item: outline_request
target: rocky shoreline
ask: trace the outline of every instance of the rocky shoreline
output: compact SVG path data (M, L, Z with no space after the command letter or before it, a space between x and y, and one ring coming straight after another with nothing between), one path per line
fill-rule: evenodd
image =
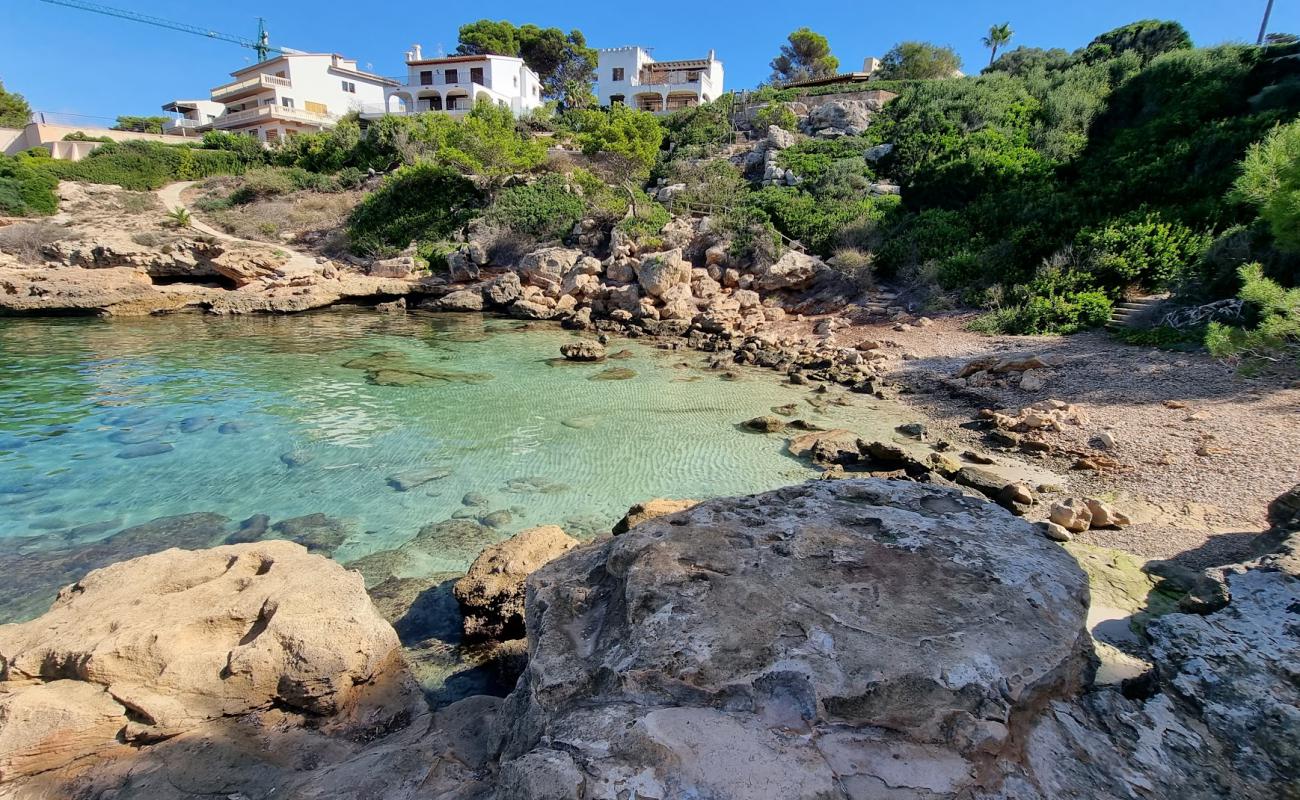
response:
M483 611L479 631L512 635L491 623L515 615L526 578L527 666L508 698L473 697L430 713L401 658L396 634L366 599L360 576L288 542L258 542L197 551L170 550L99 569L65 589L46 616L0 630L0 796L192 798L201 795L276 797L615 798L619 797L824 798L1286 797L1294 789L1300 746L1294 677L1287 674L1300 655L1294 608L1300 607L1300 486L1271 505L1272 530L1256 538L1252 560L1209 570L1202 577L1225 588L1221 603L1160 605L1153 598L1187 596L1169 584L1133 578L1113 561L1066 549L1002 508L944 487L871 479L811 482L759 495L709 501L655 517L640 509L622 533L575 548L557 531L528 532L479 559L458 597ZM1098 636L1114 639L1145 667L1122 680L1098 670ZM1098 624L1096 606L1128 603L1129 614ZM161 602L170 608L165 621L148 611Z

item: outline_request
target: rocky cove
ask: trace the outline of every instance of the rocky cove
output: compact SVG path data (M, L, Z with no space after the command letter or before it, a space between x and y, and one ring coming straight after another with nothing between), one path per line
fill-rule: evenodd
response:
M0 796L616 798L1287 797L1295 794L1296 741L1294 491L1269 506L1266 535L1241 533L1266 512L1247 503L1231 518L1201 509L1203 548L1118 552L1113 538L1177 525L1190 515L1138 499L1126 437L1064 391L1076 357L1028 341L961 358L923 356L927 335L954 338L946 325L859 290L818 259L793 251L761 269L732 265L705 218L677 217L653 253L595 228L501 264L470 234L440 277L418 273L412 256L359 264L187 233L141 237L118 190L63 184L72 229L102 213L127 225L41 246L40 265L0 265L5 310L38 317L0 320L4 528L5 626L0 628ZM1222 457L1211 437L1196 440L1207 458ZM89 312L114 320L45 317Z

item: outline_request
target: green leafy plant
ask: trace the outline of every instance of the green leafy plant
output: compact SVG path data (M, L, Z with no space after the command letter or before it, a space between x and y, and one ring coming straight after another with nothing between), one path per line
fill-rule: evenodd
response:
M183 207L178 206L172 209L167 212L167 223L173 227L183 229L191 227L192 223L192 218L190 212Z
M797 117L787 104L779 102L773 102L760 109L754 114L753 123L756 130L764 131L770 126L774 125L788 131L793 131L797 130L798 121Z
M1300 252L1300 121L1274 128L1261 142L1251 146L1242 163L1242 173L1234 185L1235 195L1259 208L1261 217L1266 221L1278 246L1292 252Z
M583 197L578 195L563 175L548 174L531 183L506 189L497 194L487 212L488 218L503 225L509 230L545 239L556 239L564 237L584 215L587 207Z
M400 251L414 242L429 242L447 239L479 213L486 199L474 184L450 168L429 163L424 163L401 168L388 177L377 190L366 197L353 211L348 222L348 234L354 250L371 255L379 255Z
M1234 327L1212 321L1207 328L1205 343L1212 355L1223 358L1236 357L1271 360L1287 354L1293 357L1300 353L1300 288L1286 288L1264 276L1262 266L1254 263L1240 267L1241 290L1238 295L1254 313L1253 325Z

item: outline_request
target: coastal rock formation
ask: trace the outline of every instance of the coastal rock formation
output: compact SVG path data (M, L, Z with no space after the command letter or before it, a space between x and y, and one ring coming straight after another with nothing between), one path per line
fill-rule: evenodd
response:
M813 482L751 497L709 501L684 512L643 523L612 540L576 551L536 572L528 582L529 666L506 706L511 726L505 737L498 800L510 797L511 786L558 787L549 797L613 798L633 782L648 797L795 798L870 796L871 787L891 786L906 796L954 796L983 788L989 766L1015 752L1012 730L1052 700L1069 698L1088 680L1090 661L1084 623L1088 596L1085 576L1068 554L998 507L948 491L884 481Z
M612 529L613 535L619 535L644 522L664 516L686 510L698 504L699 500L687 499L674 499L656 498L651 500L631 506L626 514Z
M89 755L120 756L119 750L167 739L212 722L275 707L322 719L348 716L356 710L370 688L391 679L401 665L398 637L370 604L359 576L290 542L268 541L199 551L170 550L98 569L63 590L47 614L31 622L0 627L0 782L68 767Z
M580 543L557 526L549 525L526 530L483 551L473 563L465 577L457 582L453 591L463 613L465 635L472 639L518 639L524 637L524 584L528 575L576 546Z

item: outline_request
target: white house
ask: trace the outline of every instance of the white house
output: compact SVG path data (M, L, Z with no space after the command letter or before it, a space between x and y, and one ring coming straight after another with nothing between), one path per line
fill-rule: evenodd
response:
M711 49L706 58L669 61L656 61L645 48L636 46L598 50L597 96L600 105L627 104L648 111L672 111L711 101L723 94L723 65Z
M235 80L211 90L211 101L222 105L222 113L198 126L199 131L214 129L248 134L269 143L303 132L317 131L332 127L343 114L366 107L382 105L386 88L396 85L396 81L359 70L355 61L336 54L308 53L285 51L280 55L232 73Z
M181 135L195 135L199 129L211 124L219 116L225 112L225 106L217 102L201 99L176 99L162 106L163 110L173 115L163 127L164 134Z
M469 111L478 100L486 99L511 110L517 117L543 104L541 83L536 73L527 66L521 58L495 55L473 55L424 58L419 44L406 53L408 72L405 84L387 88L383 111L387 113L415 113L429 111L447 112L456 115Z

